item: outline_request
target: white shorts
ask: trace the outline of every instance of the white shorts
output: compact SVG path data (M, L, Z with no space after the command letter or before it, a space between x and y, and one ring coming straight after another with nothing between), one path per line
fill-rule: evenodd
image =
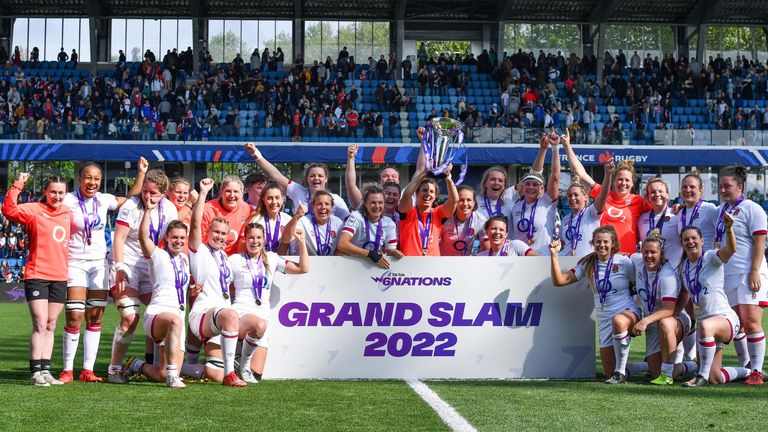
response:
M733 307L740 304L753 305L758 305L764 307L768 307L768 276L765 269L760 271L761 287L759 291L753 292L749 286L748 273L742 274L737 274L725 275L724 283L724 287L728 300L730 306Z
M149 267L148 261L142 257L132 266L127 266L131 269L128 275L129 279L128 287L129 286L136 289L140 295L147 294L151 294L152 290L152 282L150 278ZM114 286L116 278L113 265L110 265L110 272L109 287Z
M698 326L700 326L701 322L713 317L718 316L726 319L730 323L731 331L730 337L727 341L723 342L727 344L732 341L736 334L738 334L740 330L740 321L737 314L732 309L728 312L720 315L714 315L706 318L700 319L697 323ZM699 329L699 334L701 334L700 331Z
M604 318L598 320L598 333L600 344L600 348L613 347L613 335L612 320L613 316L617 314L625 311L634 313L638 317L640 317L640 313L639 309L626 308L618 311L614 314L609 317Z
M189 314L189 327L193 335L205 344L206 343L215 343L220 345L220 340L218 334L216 336L209 338L205 338L203 335L203 327L205 324L207 312L211 308L204 310L192 310ZM209 328L213 333L216 329ZM223 306L216 309L226 309Z
M255 305L249 305L241 303L234 303L232 306L233 309L237 311L239 317L241 318L247 314L251 314L268 321L270 318L271 313L269 308L267 307Z
M67 287L84 287L90 290L106 291L109 289L106 276L107 259L86 260L73 258L68 261L68 276Z
M165 345L163 339L158 340L154 333L154 328L156 315L144 314L144 321L143 326L146 335L161 346ZM181 331L180 340L180 350L185 352L186 336L186 331ZM181 315L182 321L184 320L183 314Z
M646 357L661 352L660 343L660 333L658 323L654 323L646 328L645 336L646 338ZM682 311L679 315L675 316L681 326L683 339L687 335L690 330L692 324L691 319L685 311Z

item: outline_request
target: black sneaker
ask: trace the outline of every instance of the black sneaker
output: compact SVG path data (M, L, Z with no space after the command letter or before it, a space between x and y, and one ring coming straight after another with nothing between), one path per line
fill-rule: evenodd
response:
M611 377L604 381L607 384L622 384L626 383L626 379L627 380L625 375L619 372L614 372L614 373Z
M709 381L701 375L697 375L696 377L684 383L684 386L689 387L702 387L707 386L709 385Z

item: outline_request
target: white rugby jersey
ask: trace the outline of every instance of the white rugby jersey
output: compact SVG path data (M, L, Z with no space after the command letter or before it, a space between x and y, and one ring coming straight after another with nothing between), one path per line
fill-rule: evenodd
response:
M598 319L609 319L618 313L626 309L634 310L638 307L633 299L629 288L631 283L635 281L635 267L632 261L628 257L618 254L614 254L609 274L609 283L608 290L603 303L601 303L600 294L595 284L594 275L585 275L586 263L580 263L570 270L575 276L578 281L585 277L590 277L589 284L592 291L597 315ZM610 260L606 261L596 260L596 266L595 271L600 281L604 280L607 266Z
M343 226L342 220L331 214L327 224L318 225L313 225L312 215L304 215L298 222L298 227L303 228L306 243L309 255L334 255L338 242L338 236ZM291 255L299 255L299 250L295 237L291 242L289 250ZM324 248L323 253L318 253L318 238L320 243Z
M296 212L300 204L304 204L309 209L311 209L309 189L298 183L290 181L286 189L286 195L293 201L293 212ZM349 209L345 201L338 195L334 193L331 193L333 201L333 214L342 220L346 218L350 213Z
M663 240L664 255L674 267L679 263L682 256L682 248L680 240L680 234L678 226L677 216L673 212L671 208L667 207L664 213L656 215L652 210L648 212L642 213L637 221L637 228L640 240L644 240L652 229L654 229L661 225L661 236Z
M280 244L281 238L285 227L293 217L284 212L279 212L275 219L269 219L268 224L263 216L257 215L247 222L244 226L253 223L257 223L263 226L265 229L264 235L265 239L265 248L269 251L276 252Z
M393 250L397 248L398 239L397 234L397 227L390 217L382 216L379 221L375 223L366 220L359 211L353 211L344 223L342 231L347 232L352 235L352 243L359 247L370 250L374 250L374 246L376 246L375 250L379 253L383 253L384 250ZM379 237L378 245L375 245L377 237ZM381 229L379 232L379 225Z
M492 200L487 198L484 194L478 195L477 200L478 207L476 211L481 214L487 219L495 215L502 215L504 214L502 210L505 205L510 205L516 202L519 197L514 185L506 189L502 195L500 200Z
M519 240L513 239L507 239L498 253L494 253L489 249L478 252L478 256L527 256L532 250L528 244Z
M688 207L681 208L677 215L678 221L678 232L682 232L683 228L692 225L700 229L704 242L704 251L714 249L715 229L719 213L718 207L711 203L706 201L702 201L697 210L696 205Z
M713 316L724 315L732 311L726 294L724 290L724 264L715 250L705 251L699 262L691 262L686 258L682 263L679 272L683 288L688 290L694 303L694 314L697 321ZM695 280L699 281L700 287L697 296L695 292ZM698 279L696 277L698 267Z
M763 208L752 200L746 199L733 209L728 209L734 220L733 229L736 239L736 250L727 263L725 263L725 274L729 275L740 274L746 274L750 272L752 265L752 253L754 246L752 236L761 234L765 235L768 231L768 218ZM726 235L724 232L721 241L721 246L724 246L726 241ZM725 202L718 207L718 217L725 204ZM760 268L764 269L766 265L765 259L763 258Z
M233 272L233 284L235 288L235 299L233 305L244 305L250 307L259 307L268 312L270 309L270 294L274 276L277 272L285 273L286 264L286 260L275 253L267 251L264 255L269 266L262 264L263 268L261 276L257 259L248 259L247 252L242 253L233 255L229 257ZM258 296L260 304L256 302Z
M118 206L117 199L114 195L98 192L91 198L82 197L79 190L67 194L62 202L72 210L71 235L69 246L69 259L90 260L102 260L106 257L107 249L105 235L105 227L108 220L108 211L115 210ZM87 217L90 230L90 245L87 240L85 220Z
M510 224L509 237L523 241L529 244L532 249L541 255L549 255L549 246L552 240L554 233L555 222L557 217L557 201L552 201L548 195L545 195L533 203L527 205L524 198L517 201L511 208L506 207L505 214L508 218ZM532 242L528 241L529 224L531 219L533 219L533 235Z
M205 244L201 244L196 251L190 248L190 254L191 272L195 279L196 283L203 284L202 289L200 293L193 304L192 309L197 312L202 312L214 307L226 307L231 305L229 298L229 286L232 280L232 268L228 258L223 250L217 251L212 251L210 247Z
M123 253L123 262L127 265L132 265L143 258L138 236L139 228L144 212L143 206L139 206L140 201L140 197L131 197L124 203L119 212L116 224L125 226L130 229L129 233L124 244ZM165 198L164 197L151 213L151 224L150 228L157 230L157 235L158 243L165 235L169 223L178 219L177 209L173 203Z
M669 262L665 262L660 269L653 271L647 270L641 253L635 253L630 258L635 268L635 277L637 293L641 300L643 309L646 316L661 309L663 301L677 301L680 289L674 267Z
M587 255L593 251L591 243L593 233L600 225L600 213L599 215L593 203L578 213L571 213L562 220L560 231L560 239L562 243L562 248L559 255L564 256L573 256L582 257Z
M150 277L152 284L152 294L151 301L146 310L146 314L157 315L163 312L169 312L184 316L184 312L178 307L185 304L190 275L189 259L183 252L174 258L167 250L156 247L149 260ZM181 290L179 291L176 284L178 280L181 284Z

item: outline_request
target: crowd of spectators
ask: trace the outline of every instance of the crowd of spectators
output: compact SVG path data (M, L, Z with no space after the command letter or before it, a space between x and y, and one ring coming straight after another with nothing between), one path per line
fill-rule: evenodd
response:
M266 135L299 141L308 137L397 138L401 112L420 111L419 97L455 95L452 102L429 108L430 114L457 117L469 128L490 127L537 129L552 127L569 129L577 142L622 143L627 136L639 138L654 129L685 129L694 134L694 128L754 130L768 129L768 107L762 102L768 97L768 78L764 64L739 56L735 60L711 57L706 64L693 58L665 56L662 60L634 53L628 60L624 52L606 53L600 66L596 57L519 51L499 56L492 48L479 54L428 56L422 45L415 59L381 55L359 65L344 47L337 57L305 64L300 55L286 68L282 49L254 51L247 60L239 54L229 63L215 63L205 49L199 55L199 72L193 72L194 58L191 48L183 51L169 50L160 59L148 49L140 62L127 63L122 50L113 69L90 73L53 76L40 67L39 50L31 49L29 61L23 63L17 46L12 56L0 49L0 63L4 66L0 84L0 137L30 139L141 140L225 140ZM470 82L480 75L497 83L492 104L479 105L467 91ZM694 105L707 113L702 124L676 116L677 109ZM61 62L78 62L75 49L69 56L63 47L58 57ZM603 80L596 80L598 66L602 68ZM601 107L624 107L600 113Z

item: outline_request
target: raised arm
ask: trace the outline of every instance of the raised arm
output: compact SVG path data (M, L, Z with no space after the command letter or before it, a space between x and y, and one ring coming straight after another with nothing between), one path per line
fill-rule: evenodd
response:
M209 178L206 178L201 180L199 184L200 190L199 198L195 204L192 212L190 225L189 238L189 242L188 240L190 250L194 251L198 249L202 242L202 222L206 198L210 190L213 188L214 184L213 180Z
M408 184L405 189L402 195L398 204L398 212L403 213L407 213L413 206L413 196L416 192L421 182L426 176L427 172L423 171L416 171L413 177Z
M736 251L736 240L733 228L734 218L727 212L723 212L723 223L725 228L726 242L725 246L720 248L717 253L720 258L725 264ZM763 249L759 249L760 253L763 254ZM750 272L750 283L752 282Z
M579 160L569 142L567 144L563 142L564 149L566 153L571 172L575 175L579 176L582 182L589 188L595 185L595 181L587 173L584 167Z
M293 236L296 238L299 251L299 262L297 263L290 261L286 262L286 274L306 274L309 270L309 257L303 229L298 228L294 230Z
M561 240L553 240L549 247L551 258L551 274L553 285L557 287L569 285L577 281L576 277L571 271L563 272L560 267L558 255L561 249Z
M257 164L267 176L279 184L282 189L285 190L290 182L290 180L281 173L276 167L263 157L260 151L258 150L253 142L249 142L244 145L244 147L253 158Z
M449 164L444 171L447 175L445 181L447 189L447 193L448 197L446 201L443 205L444 210L446 216L453 215L456 210L458 203L459 198L457 189L452 179L451 171L453 166Z
M6 196L2 206L2 213L10 220L17 223L24 224L35 217L32 214L25 210L24 206L18 204L18 198L22 191L27 181L30 177L29 173L21 172L18 177L6 194Z
M306 214L306 207L304 204L300 204L296 211L293 215L291 219L286 225L283 231L277 253L281 255L285 255L289 253L289 249L290 243L293 239L293 234L297 229L303 232L304 231L297 227L298 221Z
M362 196L361 192L357 186L356 175L355 159L358 149L358 144L351 144L347 150L347 165L345 171L345 185L348 199L350 206L354 209L358 207L362 201Z
M419 151L416 164L416 172L425 171L426 169L426 165L425 156L423 150L423 146L421 145L425 128L420 126L417 130L417 133L419 145Z
M601 214L604 208L605 203L609 192L615 169L615 163L612 157L604 164L604 176L603 181L601 185L601 189L600 193L596 198L594 202L595 207L597 214Z
M530 171L543 175L544 166L546 153L549 145L550 145L550 137L546 134L542 134L540 141L540 146Z
M154 208L157 207L157 202L153 202L150 200L145 207L143 216L140 224L138 236L142 253L145 258L150 258L152 255L156 247L150 237L149 233L150 229L151 213Z
M553 202L557 201L559 194L560 177L561 173L559 149L559 141L563 141L571 139L568 135L561 135L557 141L550 141L551 145L550 146L552 151L551 170L547 183L547 194Z
M126 197L122 197L116 196L117 204L117 210L126 202L127 198L132 196L136 196L140 194L143 187L145 176L149 168L149 163L144 157L140 157L137 163L137 174L134 183L131 188L128 192Z

